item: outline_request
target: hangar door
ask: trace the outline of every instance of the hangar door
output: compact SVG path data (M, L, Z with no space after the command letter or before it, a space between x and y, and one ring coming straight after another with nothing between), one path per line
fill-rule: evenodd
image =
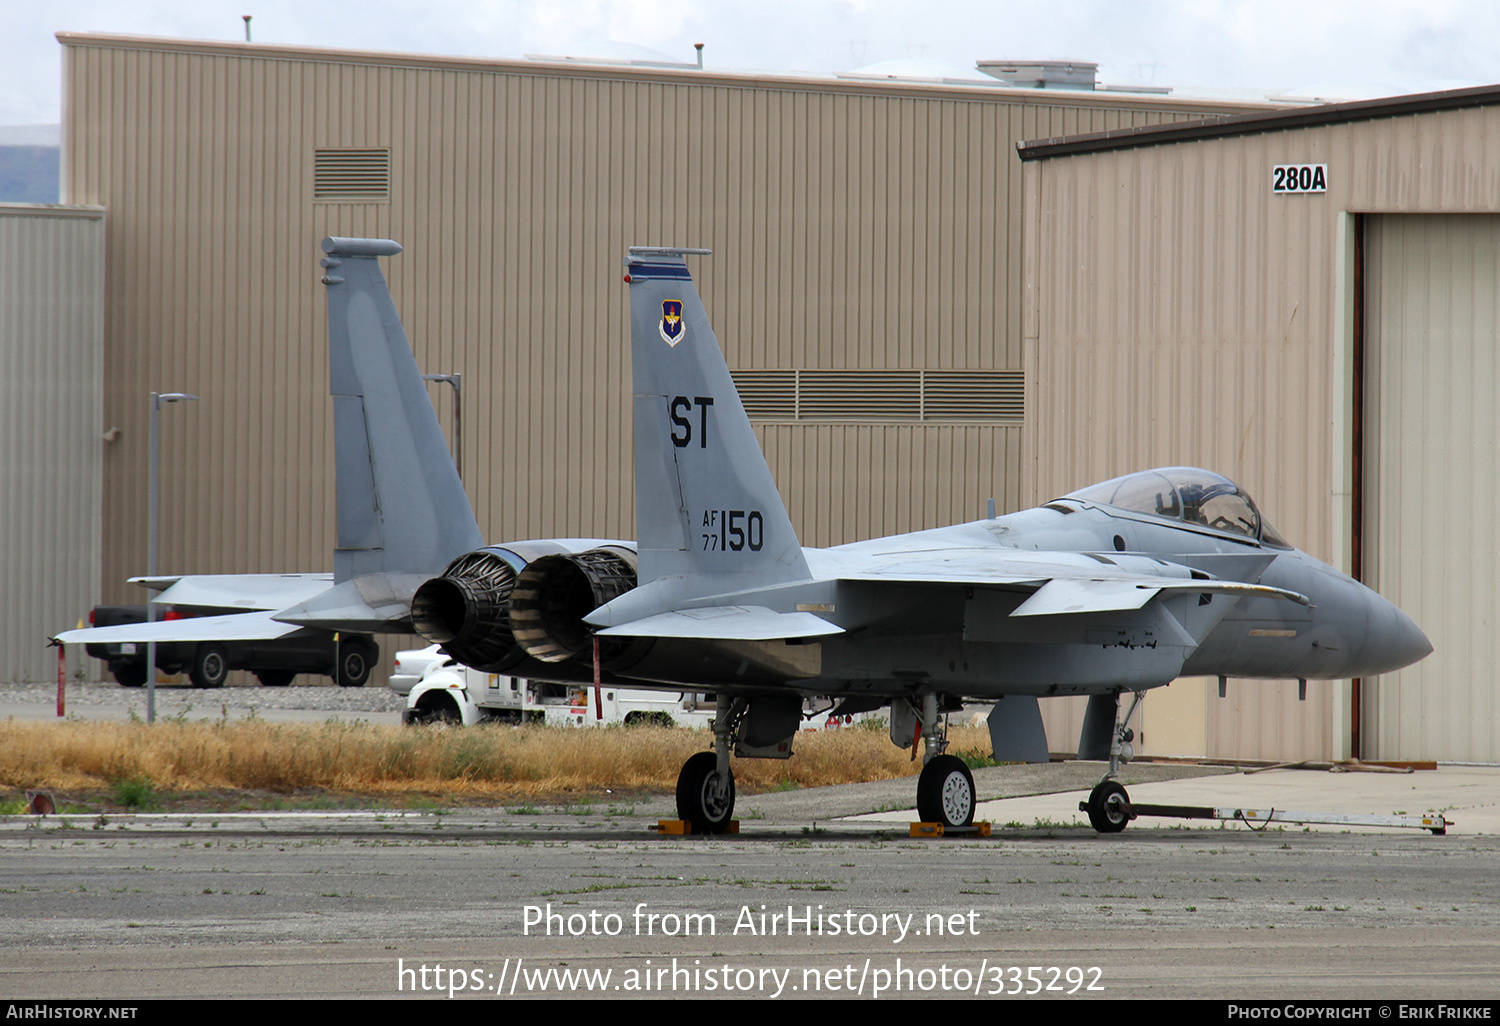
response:
M1364 564L1365 580L1408 612L1430 637L1435 652L1417 665L1366 683L1360 714L1365 758L1500 762L1500 710L1495 675L1500 656L1495 627L1500 603L1500 338L1500 217L1488 215L1384 215L1365 218L1365 362Z

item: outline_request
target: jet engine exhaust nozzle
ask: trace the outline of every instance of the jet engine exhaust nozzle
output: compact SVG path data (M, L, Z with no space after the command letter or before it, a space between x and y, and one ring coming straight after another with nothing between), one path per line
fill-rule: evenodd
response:
M607 547L569 555L549 555L531 562L516 580L510 603L510 628L517 643L530 655L543 662L564 662L583 651L592 634L583 618L597 607L633 589L637 585L636 554L624 548ZM601 653L606 659L622 644L613 641Z
M510 601L518 577L514 568L498 554L479 549L459 557L448 566L442 575L425 582L415 593L412 604L412 623L417 632L430 642L441 644L447 653L461 663L484 672L498 672L517 662L520 654L510 628Z

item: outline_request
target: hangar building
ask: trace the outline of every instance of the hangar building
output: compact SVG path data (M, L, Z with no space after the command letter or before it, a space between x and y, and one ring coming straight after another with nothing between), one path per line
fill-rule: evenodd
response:
M1310 685L1306 709L1296 703L1296 684L1230 684L1225 700L1201 684L1207 752L1259 751L1268 757L1355 756L1372 759L1500 762L1500 705L1494 681L1500 554L1495 538L1500 501L1500 354L1500 88L1490 87L1048 139L1022 145L1026 196L1024 350L1028 413L1022 491L1027 498L1063 492L1077 479L1108 477L1118 467L1186 463L1216 468L1249 490L1286 538L1376 588L1410 614L1431 637L1435 653L1409 669L1371 681Z

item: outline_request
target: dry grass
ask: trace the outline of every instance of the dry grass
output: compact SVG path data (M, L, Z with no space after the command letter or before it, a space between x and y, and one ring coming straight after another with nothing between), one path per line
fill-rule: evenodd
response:
M40 723L0 721L0 787L88 791L128 780L148 781L160 794L233 788L287 793L310 788L358 794L446 793L497 798L600 791L671 791L685 758L710 746L709 732L649 727L572 729L539 727L403 728L354 723L274 724L263 721L132 723L84 722ZM913 774L920 768L881 731L852 729L799 735L792 760L735 760L736 784L746 792L892 778ZM987 733L979 728L957 728L950 733L954 751L989 749Z

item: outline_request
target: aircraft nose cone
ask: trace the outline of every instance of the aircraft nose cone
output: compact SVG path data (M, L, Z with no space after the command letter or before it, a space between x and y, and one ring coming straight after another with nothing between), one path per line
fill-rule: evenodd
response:
M1411 618L1391 602L1376 596L1376 607L1372 612L1367 648L1371 668L1368 672L1372 674L1390 672L1417 662L1433 651L1430 640Z

